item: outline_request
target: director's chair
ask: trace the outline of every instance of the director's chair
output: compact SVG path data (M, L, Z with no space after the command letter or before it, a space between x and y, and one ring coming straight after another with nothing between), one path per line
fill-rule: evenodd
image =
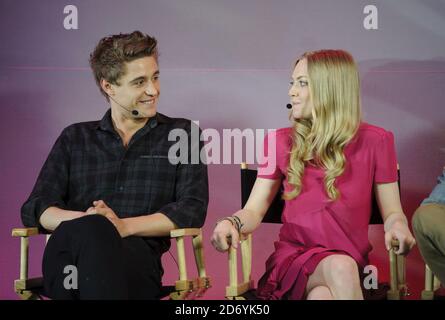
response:
M211 286L210 278L206 274L204 259L202 239L202 231L198 228L187 228L183 229L175 229L170 232L170 237L176 239L179 274L179 279L176 281L174 286L163 286L160 293L159 300L168 296L171 300L176 300L193 299L202 296ZM14 228L12 231L12 237L21 237L20 254L20 278L14 281L14 290L21 299L28 300L41 300L45 295L43 284L43 277L33 278L28 278L28 265L29 237L39 235L41 235L38 228ZM195 260L198 272L198 277L192 280L188 278L185 255L185 237L192 237L192 242ZM46 234L46 240L47 242L51 234Z
M236 300L257 299L255 294L254 281L251 276L252 256L252 234L248 234L240 243L241 253L243 282L238 283L237 260L237 250L230 246L228 254L229 266L229 284L226 288L225 297L230 300ZM390 284L383 283L378 285L379 289L374 289L364 290L364 298L370 300L378 300L386 298L389 300L398 300L405 296L409 295L406 282L405 265L405 257L395 254L399 245L398 241L393 240L391 248L389 252L390 274ZM257 170L248 169L247 164L241 163L241 195L242 201L241 208L243 208L249 197L257 176ZM281 224L281 216L284 206L284 201L281 197L284 190L280 189L264 217L261 223L270 223ZM373 195L372 212L370 220L370 224L384 224L378 206L375 195ZM399 177L398 182L400 191L400 173L398 168Z

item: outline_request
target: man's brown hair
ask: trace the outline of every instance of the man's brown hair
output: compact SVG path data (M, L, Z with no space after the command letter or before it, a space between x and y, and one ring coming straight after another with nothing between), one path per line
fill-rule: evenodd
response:
M119 85L118 81L125 73L125 63L130 62L141 57L152 56L157 60L158 59L157 40L153 37L139 31L135 31L129 34L124 34L112 35L101 39L97 46L91 54L89 60L96 82L99 87L101 92L109 102L109 98L100 85L101 80L104 79L112 84Z

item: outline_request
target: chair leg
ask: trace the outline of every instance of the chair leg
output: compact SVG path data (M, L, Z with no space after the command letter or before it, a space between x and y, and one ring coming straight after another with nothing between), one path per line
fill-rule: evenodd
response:
M185 252L184 237L178 237L177 240L177 252L178 256L179 274L179 280L186 280L187 278L187 272L185 258Z
M425 288L422 292L421 295L421 299L424 300L433 300L434 298L434 276L428 265L425 264Z
M24 291L16 291L16 294L23 300L43 300L41 296L37 294L27 290L22 290Z
M185 254L185 250L184 237L182 236L176 237L178 259L179 271L179 280L175 284L176 291L170 294L170 298L173 300L182 300L188 298L191 293L195 290L196 286L196 281L188 280L187 276L187 272Z
M397 261L397 267L398 285L398 289L402 297L405 297L410 295L409 289L406 280L406 259L403 255L399 255L396 257Z
M169 296L171 300L186 300L192 292L184 290L180 291L171 292Z
M387 293L387 299L390 300L400 300L400 294L398 282L397 267L397 257L394 251L394 248L389 249L390 270L390 289Z
M195 296L198 297L202 297L207 290L211 287L211 283L210 279L206 274L204 257L203 252L202 235L201 233L198 235L193 237L192 242L194 250L194 254L199 276L197 280L197 290Z
M229 279L230 285L231 287L235 287L238 285L237 268L237 251L233 248L231 247L230 246L228 256L229 254Z
M20 280L26 280L28 277L28 263L29 243L29 238L25 236L21 238L21 242L20 263Z
M243 282L249 282L251 279L251 264L252 240L252 236L253 235L249 234L247 239L241 242L242 265L243 277Z
M28 266L29 244L29 236L22 236L20 246L20 280L27 282L28 277ZM23 300L39 300L40 296L28 290L17 289L16 284L17 280L14 285L16 294Z
M228 251L229 269L229 286L226 287L225 297L230 300L246 300L242 295L247 292L254 287L253 285L253 281L251 278L251 250L252 236L250 233L247 238L241 244L242 272L243 270L243 282L238 284L237 250L230 246Z
M433 287L434 291L438 290L441 286L441 283L438 277L434 276Z

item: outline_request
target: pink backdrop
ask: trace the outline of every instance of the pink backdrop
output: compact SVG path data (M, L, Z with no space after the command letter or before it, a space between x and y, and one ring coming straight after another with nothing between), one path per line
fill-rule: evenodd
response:
M405 212L410 219L415 209L432 188L445 162L445 116L442 103L445 97L445 33L445 2L441 0L371 1L378 8L378 30L365 30L363 9L369 1L341 0L337 1L257 0L235 1L200 0L127 1L46 1L2 0L0 4L0 107L3 113L0 119L1 176L0 212L0 299L16 299L12 287L19 270L19 240L10 237L11 228L21 225L19 214L20 206L29 194L39 171L55 139L64 127L75 122L99 119L108 107L95 84L88 67L88 56L99 39L106 35L138 29L153 35L159 39L162 95L158 109L167 115L199 120L202 128L241 128L276 128L288 126L286 105L290 68L296 56L307 50L326 48L342 48L351 52L359 64L362 81L362 98L365 120L394 132L401 171L402 197ZM216 220L237 210L240 206L239 165L209 165L210 201L207 220L203 229L207 270L213 281L213 288L206 293L205 299L222 299L228 281L227 256L210 248L209 238ZM257 280L264 270L264 262L271 252L278 230L277 226L263 225L254 235L253 258L253 277ZM370 238L375 248L370 257L379 268L381 281L388 278L388 269L381 226L370 229ZM408 259L408 281L414 298L418 298L423 282L423 263L416 247ZM43 243L43 237L31 244L31 275L39 275ZM64 30L64 6L74 4L78 10L78 30ZM166 269L165 282L173 282L177 276L173 259L167 254L163 258ZM195 271L190 263L189 272Z

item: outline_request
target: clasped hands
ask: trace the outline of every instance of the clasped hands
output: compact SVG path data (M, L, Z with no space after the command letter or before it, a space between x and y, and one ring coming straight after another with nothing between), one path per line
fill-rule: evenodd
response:
M107 218L116 228L122 238L126 237L130 235L124 219L119 218L113 210L109 207L107 205L103 200L93 201L93 206L87 209L86 214L98 214L103 216Z

